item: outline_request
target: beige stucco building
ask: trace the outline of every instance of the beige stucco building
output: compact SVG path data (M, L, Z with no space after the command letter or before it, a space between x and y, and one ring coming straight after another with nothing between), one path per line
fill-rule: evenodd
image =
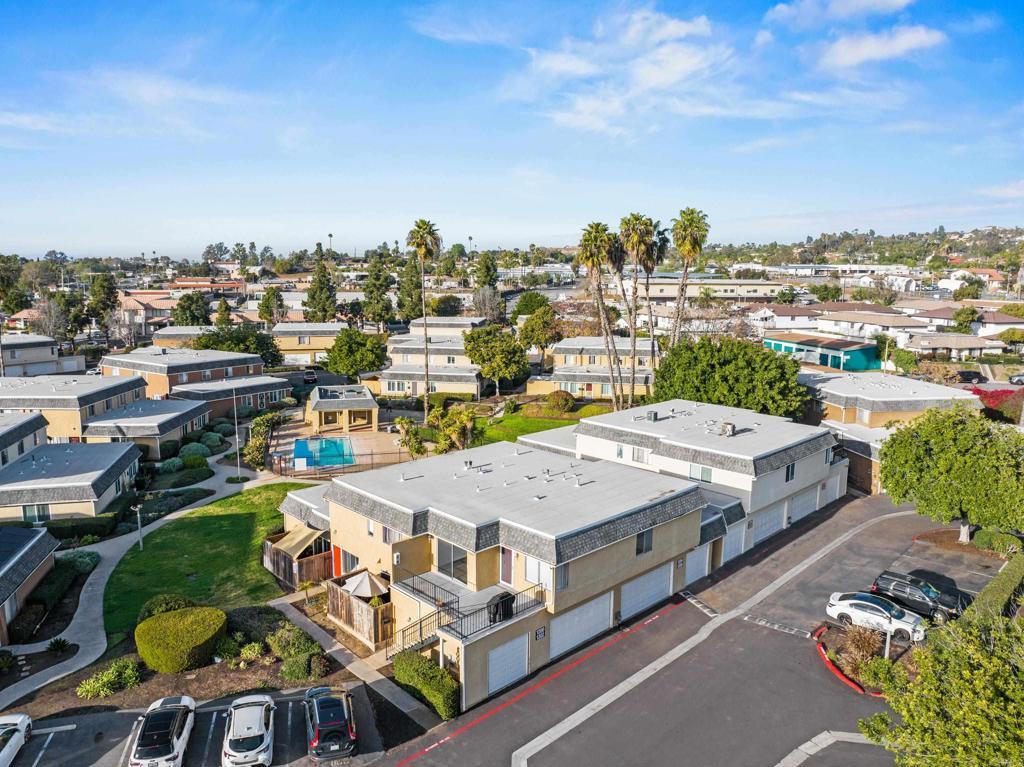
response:
M305 422L313 427L315 433L322 433L334 431L345 433L356 431L378 431L378 405L369 389L362 385L343 385L341 386L318 386L314 387L307 401L305 412Z
M326 358L328 350L333 346L339 332L349 326L342 322L313 323L305 322L282 322L275 325L271 331L271 335L282 354L284 365L311 365L323 362Z
M617 375L613 378L609 372L609 358L603 337L575 337L562 340L552 348L553 368L550 373L534 376L527 381L527 395L542 396L557 390L567 391L576 397L584 399L610 399L614 390L628 393L632 362L630 354L630 339L613 335L614 350L622 376L621 387ZM653 389L655 359L651 359L649 339L637 339L636 366L634 381L634 396L648 395Z
M186 434L204 428L209 421L209 407L206 402L175 399L153 400L142 399L126 406L109 411L90 420L85 426L82 441L89 444L116 442L133 442L142 449L149 460L160 460L161 444L174 441L179 443Z
M260 355L212 350L198 350L150 346L124 354L104 356L99 364L104 377L140 376L145 380L147 398L166 398L175 386L187 384L235 379L263 374L264 364Z

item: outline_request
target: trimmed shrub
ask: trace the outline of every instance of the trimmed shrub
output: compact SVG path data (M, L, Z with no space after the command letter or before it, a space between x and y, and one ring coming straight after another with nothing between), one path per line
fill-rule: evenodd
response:
M47 612L54 608L74 582L79 573L74 564L63 558L55 559L54 568L47 573L25 601L29 604L35 604L42 605Z
M571 411L575 405L575 400L571 393L561 390L555 390L546 395L546 402L555 412L566 413Z
M200 440L200 444L201 444L209 448L219 447L223 442L223 438L219 433L212 431L204 434Z
M215 649L215 656L225 660L237 657L240 651L239 643L230 636L224 635L218 642Z
M172 489L186 487L203 481L213 476L215 471L207 467L206 468L190 469L183 470L179 472L168 482L168 486Z
M183 447L190 444L196 444L204 433L205 433L202 429L190 432L184 435L181 441L182 448Z
M995 552L1003 556L1009 556L1021 550L1021 542L1016 536L995 530L983 530L976 531L973 537L973 542L977 547Z
M213 431L221 437L229 437L235 434L234 426L229 423L224 423L213 427Z
M266 641L271 651L276 656L284 660L295 657L308 656L321 651L320 645L304 630L289 622L285 623L267 637Z
M112 514L101 514L94 517L80 517L56 519L47 521L44 525L49 533L59 540L65 540L79 538L88 535L95 535L101 538L110 534L116 525L116 517Z
M31 640L36 628L42 621L46 614L46 608L40 604L28 604L23 608L9 625L8 630L10 641L15 644L27 643Z
M140 461L147 461L150 451L150 446L146 444L142 444L136 443L136 447L141 451Z
M160 459L163 460L174 457L178 452L180 445L179 441L171 439L172 440L161 441L160 446Z
M60 655L67 651L70 646L70 642L62 637L57 637L50 640L47 646L47 651Z
M241 632L253 643L265 643L270 635L279 629L286 621L284 615L275 608L267 606L250 606L231 609L227 612L228 630L232 633Z
M322 653L311 656L309 664L309 677L312 679L320 679L331 673L331 665L326 655Z
M293 407L297 406L298 402L296 398L289 396L281 398L280 402L283 406L288 407Z
M447 669L442 668L428 658L413 651L402 651L393 658L394 677L399 684L409 685L420 694L442 719L451 719L459 713L460 687L458 682Z
M137 525L127 522L116 524L114 532L115 535L120 536L132 532L137 529Z
M207 460L205 457L198 455L189 455L183 459L183 466L185 470L203 469L208 467Z
M183 446L179 452L179 457L183 460L191 456L200 456L204 458L209 458L212 454L208 447L199 443L194 443Z
M251 642L241 647L238 654L241 660L248 662L254 662L258 661L263 657L265 650L264 646L262 642Z
M310 655L302 655L286 658L283 662L280 671L281 678L288 681L303 681L310 678Z
M218 426L232 423L231 419L227 417L219 417L212 419L209 423L210 426Z
M258 412L256 408L246 405L242 405L237 408L237 417L240 419L245 419L253 417ZM230 410L228 415L234 415Z
M223 611L210 607L191 607L157 615L146 620L138 625L135 631L136 646L143 661L150 669L160 673L175 673L200 667L209 663L226 629L226 616Z
M980 592L964 613L964 617L980 618L1002 615L1024 590L1024 553L1018 553L998 572Z
M141 678L137 662L129 658L121 658L113 662L105 669L96 673L79 684L76 693L80 698L91 699L108 697L116 692L134 687L140 683Z
M80 574L88 574L97 566L101 558L100 554L93 551L76 550L57 558L57 562L66 562Z
M160 470L160 474L173 474L181 471L184 467L184 463L182 458L175 457L164 461L161 465Z
M145 602L140 610L137 623L141 623L154 616L196 606L195 602L185 595L174 593L165 593L155 595Z

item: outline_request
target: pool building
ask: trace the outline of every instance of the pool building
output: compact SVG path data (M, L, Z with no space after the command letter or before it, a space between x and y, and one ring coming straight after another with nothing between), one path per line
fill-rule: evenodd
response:
M877 370L881 368L876 343L850 340L840 338L792 332L767 332L763 338L763 345L767 348L796 357L800 362L846 371L855 371Z
M346 433L363 430L376 432L378 428L378 405L373 395L367 387L362 385L342 385L338 386L315 386L311 392L305 409L305 422L311 426L316 434L332 431Z

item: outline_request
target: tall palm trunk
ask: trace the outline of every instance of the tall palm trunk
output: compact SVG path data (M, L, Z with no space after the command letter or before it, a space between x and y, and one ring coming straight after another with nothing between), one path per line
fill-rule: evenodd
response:
M635 325L633 313L621 272L613 270L612 275L624 305L627 324L631 339L635 331ZM623 380L617 347L613 346L615 353L615 364L617 380L620 393L620 400L625 398L625 385ZM614 337L609 322L609 338ZM624 401L619 404L624 405Z
M650 297L650 273L645 271L645 289L650 339L650 364L652 369L656 367L655 362L658 350L656 341L653 311L653 306Z
M684 315L686 302L686 294L689 264L689 260L684 258L682 271L678 285L679 289L674 315L671 336L671 345L675 345L679 340L682 319Z
M424 398L423 404L424 416L424 425L426 425L429 414L429 398L430 390L429 367L429 333L426 309L425 284L425 271L424 258L420 256L421 298L421 307L424 330Z
M615 362L616 358L613 354L611 340L610 325L604 303L600 272L595 272L592 276L594 287L595 303L597 308L599 323L601 328L608 361L613 409L617 410L622 409L615 383Z
M629 323L630 341L630 373L628 403L627 408L633 407L637 363L636 358L638 308L638 277L639 265L634 262L634 271L631 283L631 319Z

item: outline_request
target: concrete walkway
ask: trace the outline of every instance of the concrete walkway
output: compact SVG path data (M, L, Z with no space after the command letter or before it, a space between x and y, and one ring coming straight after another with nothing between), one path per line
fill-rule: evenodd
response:
M301 592L272 600L269 604L280 610L294 623L309 633L321 646L325 651L337 660L347 669L426 730L430 729L440 723L440 719L423 704L399 687L364 660L357 657L345 648L329 633L292 605L305 597Z
M109 578L120 560L138 541L138 534L133 532L82 548L100 553L101 560L84 585L77 610L70 625L58 636L79 647L78 652L67 660L29 676L0 692L0 711L4 710L20 698L56 680L75 672L99 659L108 648L103 616L104 592ZM222 466L211 460L210 466L215 472L214 476L191 487L214 489L213 495L165 516L143 527L142 532L145 536L194 509L255 486L282 481L279 477L263 470L251 481L241 484L229 484L226 479L236 475L236 466ZM16 655L44 651L51 639L30 644L12 645L6 648ZM242 474L252 477L257 473L243 467Z

